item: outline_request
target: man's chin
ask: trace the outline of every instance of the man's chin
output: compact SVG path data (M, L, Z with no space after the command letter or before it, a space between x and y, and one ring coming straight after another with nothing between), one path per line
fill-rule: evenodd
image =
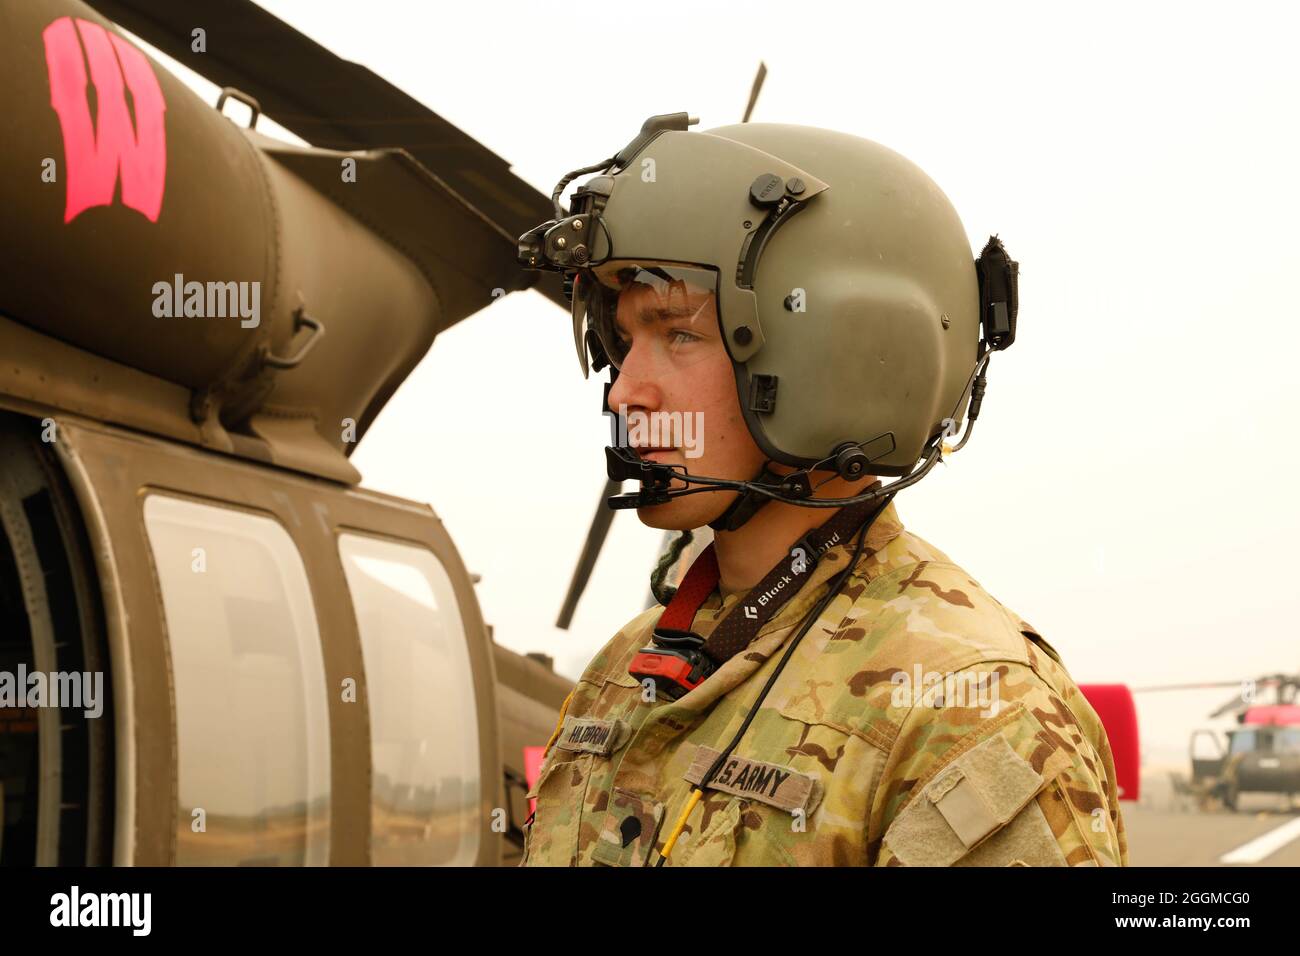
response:
M661 504L637 508L638 519L648 527L669 531L693 530L705 526L722 514L735 496L735 492L719 492L694 495L674 499Z
M638 520L648 527L668 531L693 529L697 525L684 523L685 519L681 514L676 513L674 504L668 503L660 505L650 506L637 509Z

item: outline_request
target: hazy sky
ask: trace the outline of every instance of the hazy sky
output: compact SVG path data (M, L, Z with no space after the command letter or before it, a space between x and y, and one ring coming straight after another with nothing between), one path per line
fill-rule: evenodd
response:
M967 448L896 502L906 525L942 549L1052 641L1077 681L1152 684L1245 678L1300 667L1293 438L1300 317L1294 280L1300 265L1300 170L1294 16L1280 5L1086 4L911 5L654 3L612 7L526 3L298 2L264 5L340 55L367 65L506 158L520 176L548 194L562 173L612 154L653 114L689 110L705 129L739 121L760 59L770 72L752 120L831 127L881 142L913 159L941 185L960 213L975 251L996 231L1021 265L1019 330L1013 348L994 357L980 425ZM382 414L353 457L368 486L431 503L457 540L498 641L516 650L545 650L570 677L642 604L661 536L621 513L569 633L552 626L604 479L600 378L581 379L565 314L533 292L510 296L446 332ZM1148 759L1180 759L1191 731L1230 690L1138 697Z

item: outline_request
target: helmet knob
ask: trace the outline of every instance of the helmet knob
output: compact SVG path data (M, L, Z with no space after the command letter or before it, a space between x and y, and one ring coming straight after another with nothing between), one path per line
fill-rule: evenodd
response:
M835 454L836 470L840 477L852 480L860 478L867 474L869 459L858 445L849 443L840 447Z
M766 173L758 176L751 185L750 192L750 202L762 210L776 205L784 198L785 184L781 177L772 173Z

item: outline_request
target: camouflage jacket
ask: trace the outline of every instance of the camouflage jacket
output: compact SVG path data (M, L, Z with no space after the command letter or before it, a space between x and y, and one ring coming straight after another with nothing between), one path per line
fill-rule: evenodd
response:
M892 502L870 528L864 552L847 583L805 635L728 760L689 815L666 865L1128 865L1112 755L1102 724L1048 643L935 548L902 528ZM627 671L633 655L648 643L662 608L653 607L630 622L598 653L579 680L530 796L538 798L522 865L652 865L687 804L693 784L734 737L800 624L853 554L848 545L827 552L795 597L777 612L749 646L676 702L657 701ZM720 597L716 590L695 617L693 630L704 637L743 594Z

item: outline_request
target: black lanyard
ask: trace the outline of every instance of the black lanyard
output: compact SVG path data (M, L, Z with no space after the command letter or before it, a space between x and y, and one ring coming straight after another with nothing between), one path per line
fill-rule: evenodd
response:
M887 498L866 501L843 507L822 525L806 533L791 546L788 552L748 594L719 621L700 649L716 664L721 665L748 646L764 624L793 597L827 551L847 541L863 523L873 521L888 502ZM689 635L696 613L718 584L719 573L714 544L710 543L692 564L655 627L655 637L678 638Z

